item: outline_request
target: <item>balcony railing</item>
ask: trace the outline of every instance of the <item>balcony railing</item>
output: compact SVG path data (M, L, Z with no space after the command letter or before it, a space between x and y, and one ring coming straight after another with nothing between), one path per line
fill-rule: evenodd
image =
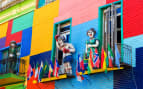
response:
M133 65L132 56L132 47L128 45L124 44L123 45L123 53L121 55L123 60L122 61L123 63L129 66L132 66Z
M25 74L25 60L19 59L2 59L4 60L0 60L0 74L5 74L10 73L18 75L20 75L24 76Z

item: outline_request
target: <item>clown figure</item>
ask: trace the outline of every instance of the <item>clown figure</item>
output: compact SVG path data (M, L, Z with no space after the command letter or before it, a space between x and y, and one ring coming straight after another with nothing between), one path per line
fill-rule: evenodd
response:
M76 52L75 51L75 49L72 44L68 43L64 43L64 40L61 36L57 35L55 36L56 42L56 44L57 48L63 52L63 57L64 69L65 73L69 74L67 75L72 75L72 69L71 65L72 59L72 53Z

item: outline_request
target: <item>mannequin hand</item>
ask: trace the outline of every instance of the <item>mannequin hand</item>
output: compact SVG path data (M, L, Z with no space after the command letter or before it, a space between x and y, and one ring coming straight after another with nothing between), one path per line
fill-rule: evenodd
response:
M69 53L70 52L69 49L63 48L63 53Z
M93 46L89 44L88 46L87 44L87 48L91 48Z

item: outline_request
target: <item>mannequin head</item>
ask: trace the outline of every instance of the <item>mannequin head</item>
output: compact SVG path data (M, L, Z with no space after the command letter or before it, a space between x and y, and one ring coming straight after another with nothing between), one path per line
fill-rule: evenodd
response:
M87 31L87 35L91 38L95 38L94 37L96 33L97 32L93 29L95 28L91 28L91 29Z

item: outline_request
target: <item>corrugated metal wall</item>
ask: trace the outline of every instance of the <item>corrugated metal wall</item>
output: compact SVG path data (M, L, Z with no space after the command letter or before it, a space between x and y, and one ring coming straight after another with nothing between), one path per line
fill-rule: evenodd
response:
M141 48L137 48L136 51L136 66L135 70L136 74L135 72L136 76L134 77L136 77L137 89L143 89L143 77L142 79L143 75L143 47L139 47Z
M143 82L142 78L143 74L143 47L139 48L136 48L136 67L128 69L126 69L118 71L114 71L114 89L143 89Z

